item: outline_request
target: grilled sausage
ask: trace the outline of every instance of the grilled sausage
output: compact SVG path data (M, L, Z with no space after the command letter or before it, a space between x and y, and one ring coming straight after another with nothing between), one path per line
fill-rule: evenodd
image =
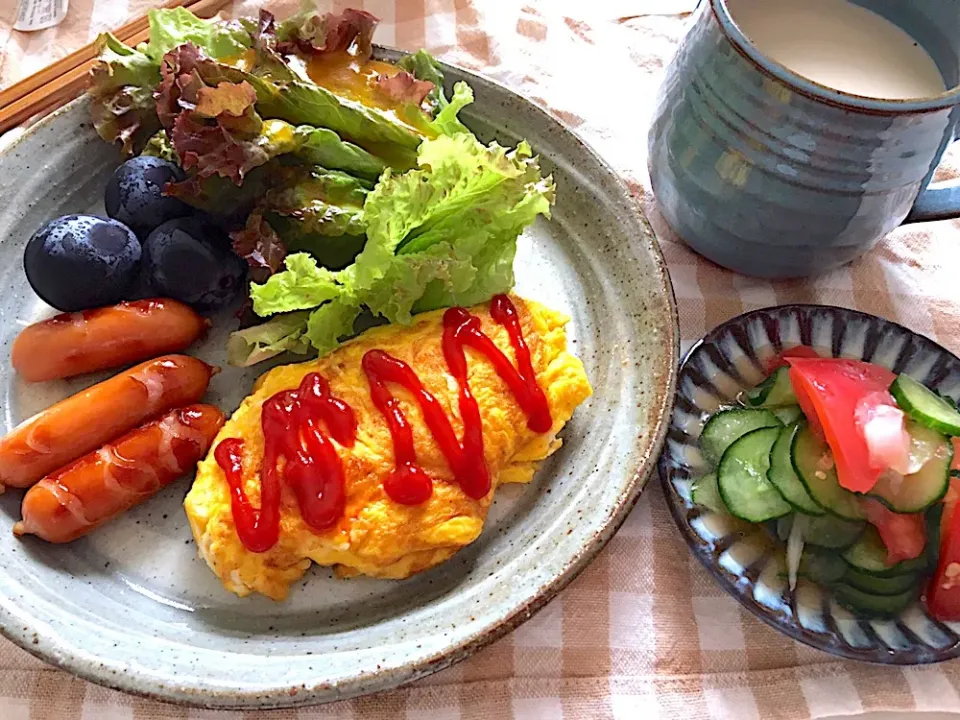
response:
M148 299L75 313L65 313L27 327L17 336L12 349L12 365L20 376L30 382L50 381L121 366L185 349L207 330L211 323L184 304L170 299Z
M34 534L49 542L64 543L76 539L151 496L178 478L191 471L208 450L225 419L222 411L211 405L192 405L169 413L88 454L64 468L43 478L26 493L22 505L22 520L14 525L15 535Z
M116 438L157 414L198 401L204 393L216 369L199 360L185 355L167 355L141 364L65 399L22 423L0 440L0 486L28 487L43 477Z

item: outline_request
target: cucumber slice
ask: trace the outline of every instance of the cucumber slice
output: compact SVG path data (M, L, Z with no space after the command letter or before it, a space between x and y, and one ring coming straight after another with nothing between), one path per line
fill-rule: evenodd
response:
M916 421L929 428L951 436L960 436L960 412L948 402L919 382L904 374L900 374L890 387L890 391L900 408Z
M705 458L710 463L717 464L729 446L739 438L748 433L759 428L770 427L780 427L781 423L769 410L756 409L733 408L716 412L706 423L700 436L699 443Z
M887 551L879 535L872 526L868 526L866 530L852 546L843 552L842 557L851 567L861 572L878 577L887 578L904 574L912 574L926 569L928 561L926 554L914 559L902 561L892 566L887 565Z
M693 485L692 496L694 503L706 507L714 512L723 513L727 513L728 511L720 495L717 483L717 477L715 473L710 473L695 480Z
M897 482L888 474L881 475L878 481L868 494L883 502L891 511L898 513L914 513L921 512L941 500L949 486L950 468L954 453L952 444L948 438L937 432L921 425L912 422L907 425L911 435L921 436L923 440L937 445L932 458L924 464L918 472L904 477Z
M744 435L731 444L723 454L717 474L719 491L725 505L733 515L749 522L763 522L791 513L792 509L767 478L770 458L770 451L780 432L780 427L762 427Z
M844 583L836 583L831 588L836 599L839 603L858 614L874 617L883 617L897 615L911 605L917 596L917 588L912 588L898 595L879 595L865 592Z
M879 577L860 572L851 568L843 576L843 583L869 594L878 595L897 595L912 590L916 590L921 586L920 576L915 573L909 573L888 577Z
M861 520L864 516L857 495L843 488L839 484L831 457L829 464L823 461L829 456L829 448L812 433L809 428L803 427L794 436L791 454L794 469L812 499L830 513L849 520Z
M797 513L780 518L777 522L777 535L782 541L786 541L795 522L803 523L803 537L806 545L832 550L843 550L853 545L859 538L863 532L865 524L861 522L845 520L829 514L815 517Z
M845 549L853 545L862 534L865 526L863 522L845 520L834 516L826 514L820 517L803 516L801 521L805 523L804 538L808 544L828 549L839 550Z
M798 574L806 577L815 582L826 585L839 581L847 574L849 566L838 555L806 548L800 563Z
M780 408L774 409L773 412L778 419L785 425L790 425L799 422L804 418L803 413L799 405L790 405Z
M937 568L939 557L941 534L941 522L943 510L943 503L937 503L929 508L925 514L927 537L926 555L927 559L927 569L931 572Z
M746 393L744 399L747 405L751 407L778 407L798 404L789 375L789 367L780 367L772 373L756 387Z
M794 437L799 429L798 425L782 428L771 450L770 461L770 467L767 476L786 501L798 511L810 515L821 515L825 513L824 509L812 499L793 468L791 453Z

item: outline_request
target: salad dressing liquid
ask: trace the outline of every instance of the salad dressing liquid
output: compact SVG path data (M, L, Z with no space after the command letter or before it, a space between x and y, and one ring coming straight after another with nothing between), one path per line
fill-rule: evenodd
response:
M256 65L258 60L256 52L252 47L243 52L225 57L218 60L221 63L245 72L251 71Z
M335 93L370 107L376 107L383 110L395 110L395 103L376 88L375 83L379 76L393 77L401 70L396 66L389 63L373 60L358 62L356 57L346 51L312 56L306 63L306 73L313 82Z

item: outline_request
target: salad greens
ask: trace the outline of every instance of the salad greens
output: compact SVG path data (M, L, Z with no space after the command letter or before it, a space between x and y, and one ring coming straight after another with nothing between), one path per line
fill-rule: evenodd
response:
M260 316L322 306L306 335L321 354L335 347L339 337L351 334L353 323L363 306L392 322L410 322L411 313L457 304L470 305L510 289L513 284L513 261L518 233L539 214L548 214L554 193L552 181L542 178L525 142L510 152L496 145L485 146L469 133L423 141L419 152L418 169L397 175L387 171L363 204L368 240L353 265L335 274L319 267L305 254L288 255L286 270L251 288L254 311Z
M328 352L353 333L360 315L407 324L414 313L456 304L471 305L512 288L517 236L539 215L549 216L556 190L525 141L513 149L480 142L457 116L475 98L468 84L459 81L448 97L439 63L423 49L394 65L369 64L376 18L365 12L322 13L307 1L301 11L278 25L266 10L256 19L203 21L184 9L150 11L150 41L133 49L103 34L91 91L95 126L103 139L178 163L188 173L185 181L169 184L164 191L205 211L230 230L235 252L249 263L251 307L264 323L235 332L228 345L229 362L248 366L282 352ZM332 77L309 70L319 60L319 67L335 67Z

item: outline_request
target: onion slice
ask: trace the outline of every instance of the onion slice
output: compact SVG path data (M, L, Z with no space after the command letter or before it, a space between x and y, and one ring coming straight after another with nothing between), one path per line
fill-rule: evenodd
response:
M805 524L801 515L795 516L787 542L786 553L789 587L791 591L795 590L797 583L798 573L804 546L804 530Z
M861 399L855 410L855 421L863 436L868 449L870 467L877 470L891 469L902 474L909 474L911 443L911 438L906 429L904 412L898 408L888 391L869 393Z

